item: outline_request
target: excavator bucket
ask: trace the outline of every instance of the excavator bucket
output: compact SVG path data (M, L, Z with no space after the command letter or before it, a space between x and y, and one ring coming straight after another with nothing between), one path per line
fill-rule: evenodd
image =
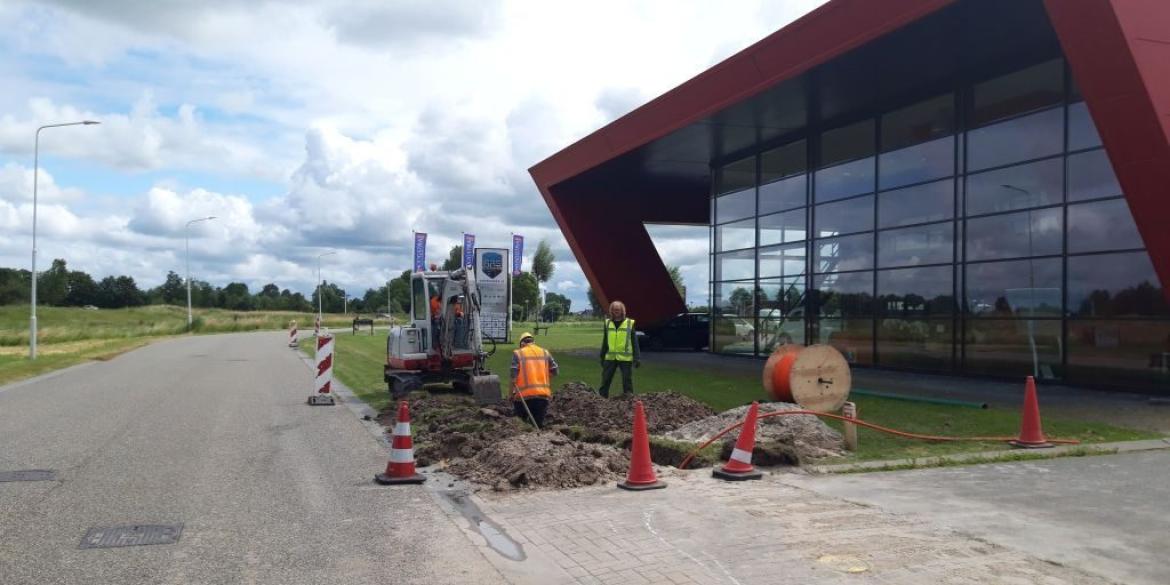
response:
M470 380L472 393L477 404L482 405L496 404L502 399L499 376L492 374L486 375L472 376Z

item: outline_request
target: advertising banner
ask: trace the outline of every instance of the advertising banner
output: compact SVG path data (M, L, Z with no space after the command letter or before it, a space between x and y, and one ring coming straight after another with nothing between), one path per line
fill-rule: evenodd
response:
M480 248L474 250L475 275L480 297L481 312L480 316L482 335L498 342L510 342L508 335L510 322L510 275L507 270L509 250L505 248Z
M474 265L475 235L465 233L463 237L463 254L462 267L470 267Z
M513 235L512 253L513 257L512 268L512 276L518 276L521 274L524 240L523 236L519 235Z
M414 232L414 272L421 272L426 270L425 257L427 234L420 232Z

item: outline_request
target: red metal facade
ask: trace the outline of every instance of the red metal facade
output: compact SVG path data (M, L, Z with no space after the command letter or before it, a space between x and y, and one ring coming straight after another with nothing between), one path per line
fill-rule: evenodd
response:
M684 308L643 225L647 222L705 224L709 223L709 185L692 183L660 184L621 181L620 175L595 172L616 159L953 4L957 0L883 0L879 11L871 0L832 0L824 6L532 167L529 171L601 301L621 298L640 322L653 322L671 316ZM1170 211L1167 187L1170 183L1170 66L1170 4L1167 0L1043 0L1108 151L1140 231L1162 282L1170 282L1170 232L1162 224Z

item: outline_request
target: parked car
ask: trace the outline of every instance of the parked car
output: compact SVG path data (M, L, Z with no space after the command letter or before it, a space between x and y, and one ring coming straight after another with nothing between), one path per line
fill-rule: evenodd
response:
M680 349L686 349L700 351L708 346L710 335L710 316L705 313L682 313L663 323L643 328L637 331L640 347L647 350Z

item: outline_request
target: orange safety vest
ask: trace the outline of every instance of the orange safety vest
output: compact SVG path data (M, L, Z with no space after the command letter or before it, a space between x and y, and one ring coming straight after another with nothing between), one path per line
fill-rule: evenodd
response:
M431 315L433 319L439 316L441 308L441 302L438 296L432 296L430 300Z
M517 378L514 382L514 389L521 398L551 398L550 372L551 358L548 351L533 344L530 344L513 352L519 363Z

